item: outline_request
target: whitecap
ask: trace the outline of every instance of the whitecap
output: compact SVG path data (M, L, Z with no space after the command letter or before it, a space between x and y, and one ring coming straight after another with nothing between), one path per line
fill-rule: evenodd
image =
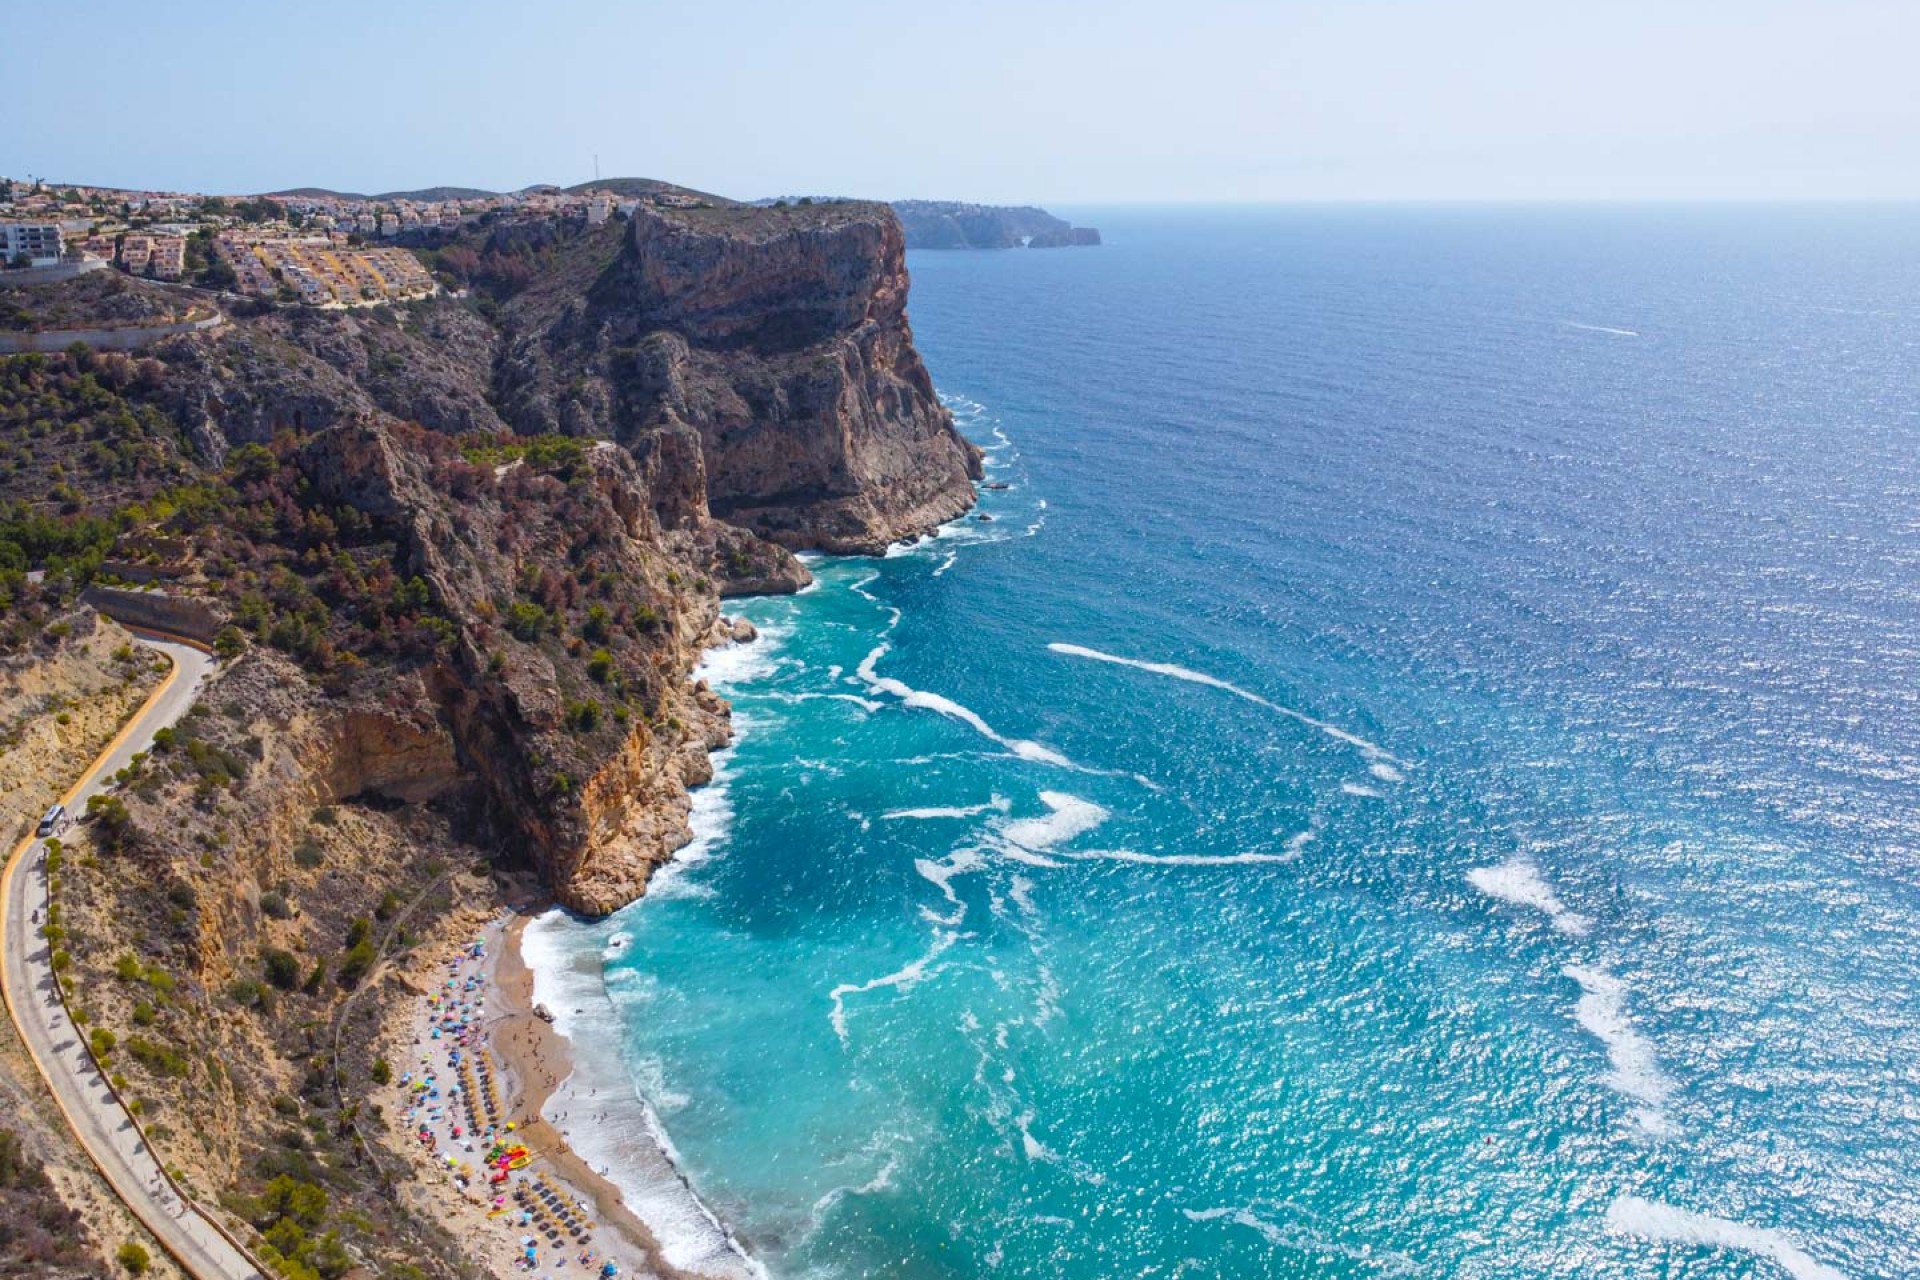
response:
M839 984L828 994L833 1007L829 1019L842 1045L848 1044L847 1013L844 1003L845 997L890 988L909 990L927 977L933 962L955 942L959 936L953 929L936 930L931 946L926 953L893 972L860 984Z
M1531 862L1519 855L1504 863L1490 867L1475 868L1467 873L1468 881L1482 893L1492 898L1516 905L1533 907L1545 913L1557 929L1572 936L1584 936L1591 926L1587 917L1569 910Z
M995 794L988 802L966 806L910 808L889 811L881 814L882 820L920 820L965 818L995 811L1008 812L1012 803L1006 798Z
M1343 782L1341 788L1343 793L1352 796L1366 798L1383 798L1384 793L1376 788L1352 782Z
M1095 850L1076 852L1062 852L1055 856L1082 861L1111 861L1151 865L1207 867L1259 864L1285 864L1297 861L1300 855L1297 850L1280 853L1250 851L1227 855L1171 854L1150 854L1127 850Z
M1045 850L1099 826L1110 816L1109 811L1096 804L1063 792L1041 791L1038 796L1050 811L1045 817L1019 819L1006 825L1002 833L1007 840L1030 852Z
M1772 1260L1796 1280L1847 1280L1845 1274L1807 1254L1791 1237L1777 1230L1755 1227L1707 1214L1687 1210L1635 1196L1620 1196L1608 1207L1606 1224L1613 1233L1658 1241L1740 1251Z
M947 917L926 912L927 918L934 923L950 927L958 925L965 916L965 905L952 888L952 879L976 871L985 866L985 856L977 847L957 851L944 860L916 859L915 866L917 873L937 887L954 909Z
M1394 756L1379 745L1330 723L1273 701L1222 679L1175 664L1130 659L1075 644L1055 642L1046 646L1051 652L1133 668L1221 690L1300 722L1359 750L1368 761L1375 776L1387 781L1402 780L1401 770L1412 767L1409 763Z
M1671 1082L1660 1069L1654 1046L1633 1024L1626 1010L1627 987L1606 970L1580 965L1567 965L1561 971L1580 985L1583 993L1576 1007L1576 1017L1582 1027L1601 1041L1607 1050L1611 1069L1606 1082L1620 1094L1643 1104L1634 1111L1635 1121L1649 1133L1660 1137L1674 1131L1662 1108L1674 1089Z
M1575 322L1570 320L1562 322L1566 327L1583 331L1603 333L1617 336L1636 337L1642 336L1636 331L1624 328Z
M1367 1245L1351 1245L1338 1241L1319 1228L1307 1224L1279 1223L1262 1216L1251 1207L1217 1207L1204 1209L1182 1208L1181 1213L1190 1221L1197 1223L1225 1221L1255 1232L1272 1247L1314 1254L1333 1254L1388 1275L1420 1275L1424 1269L1407 1254L1390 1250L1376 1250ZM1292 1212L1304 1212L1289 1204L1278 1206Z
M982 736L1000 745L1022 759L1069 769L1081 768L1063 755L1038 743L1008 738L998 733L974 711L942 695L913 688L892 677L879 677L876 673L877 662L889 652L891 646L884 641L869 652L859 665L856 672L872 691L891 695L910 707L929 710L968 725Z

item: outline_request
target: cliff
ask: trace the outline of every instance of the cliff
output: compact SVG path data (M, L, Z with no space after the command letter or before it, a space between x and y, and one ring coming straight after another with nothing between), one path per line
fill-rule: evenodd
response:
M64 354L15 371L22 406L57 388L69 430L24 436L0 495L86 525L99 547L37 585L9 576L0 589L26 603L8 636L25 639L45 601L68 598L132 539L165 537L197 567L169 589L201 598L227 619L226 646L279 649L327 701L343 704L389 687L413 718L443 726L462 783L450 789L570 907L603 914L641 894L650 870L687 839L688 789L708 777L707 752L728 738L726 704L686 681L727 595L795 590L810 579L789 549L874 553L963 513L973 501L979 453L957 434L911 341L903 233L885 205L847 203L782 211L721 204L642 209L602 227L520 221L440 243L428 259L471 286L468 296L351 313L264 308L217 333L172 339L143 360Z
M711 513L789 547L872 554L962 514L972 503L979 455L956 431L911 340L903 233L883 206L845 202L806 208L641 208L625 229L569 251L576 261L508 304L503 324L507 337L496 375L496 401L516 430L595 435L632 445L660 431L691 427L703 442Z
M1100 245L1101 241L1097 229L1077 227L1037 207L991 206L949 201L908 200L892 204L905 232L907 247L915 249L994 249L1023 247L1044 248Z

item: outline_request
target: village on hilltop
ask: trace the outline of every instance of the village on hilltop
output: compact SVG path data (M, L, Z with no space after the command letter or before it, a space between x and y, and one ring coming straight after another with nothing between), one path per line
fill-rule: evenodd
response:
M135 276L275 302L336 309L380 305L432 296L442 285L407 245L432 232L453 233L482 223L575 217L592 227L633 209L642 200L602 190L560 191L552 188L444 199L375 198L319 193L260 196L227 196L26 182L0 177L0 279L53 280L111 267ZM646 198L675 203L673 192Z

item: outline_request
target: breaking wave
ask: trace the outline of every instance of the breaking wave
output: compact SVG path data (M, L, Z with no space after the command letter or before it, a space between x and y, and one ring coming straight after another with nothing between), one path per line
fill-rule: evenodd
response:
M1222 679L1175 664L1131 659L1070 643L1054 642L1046 646L1052 652L1136 669L1221 690L1295 720L1359 750L1368 761L1375 776L1387 781L1400 781L1404 770L1413 766L1394 756L1379 745L1330 723L1273 701Z
M1813 1258L1784 1233L1769 1228L1760 1228L1634 1196L1620 1196L1608 1207L1606 1224L1615 1234L1671 1243L1740 1251L1772 1260L1796 1280L1848 1280L1844 1273Z
M1537 868L1525 858L1517 856L1498 866L1475 868L1467 873L1467 879L1478 890L1487 896L1510 904L1535 908L1547 915L1557 929L1572 936L1584 936L1592 926L1588 918L1567 908L1552 887L1541 876Z

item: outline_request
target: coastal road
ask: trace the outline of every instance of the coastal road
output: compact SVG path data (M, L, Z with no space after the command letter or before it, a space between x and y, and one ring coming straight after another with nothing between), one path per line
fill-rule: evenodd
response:
M89 1055L84 1039L55 991L50 945L37 933L48 907L44 841L29 836L12 849L0 878L0 969L8 1011L71 1129L119 1198L196 1280L264 1280L257 1266L195 1204L184 1201ZM138 642L171 658L171 672L62 800L72 814L82 814L89 797L103 792L136 752L150 749L155 732L179 721L189 710L213 667L213 659L199 648L136 632Z

